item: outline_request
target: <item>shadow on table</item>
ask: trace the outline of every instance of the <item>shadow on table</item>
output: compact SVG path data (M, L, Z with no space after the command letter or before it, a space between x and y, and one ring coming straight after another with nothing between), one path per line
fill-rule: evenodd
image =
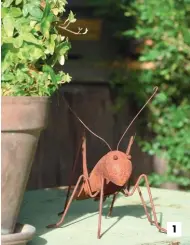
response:
M47 224L55 223L61 218L56 214L62 210L64 202L64 198L59 198L63 196L66 192L59 190L59 196L54 195L55 190L51 190L44 193L46 196L45 200L40 200L40 196L35 198L35 190L33 193L33 198L25 196L24 203L20 216L20 222L30 224L36 226L36 237L29 243L30 245L35 244L44 245L48 242L46 240L40 237L43 234L47 233L53 229L46 229ZM60 229L64 229L65 227L70 226L76 223L80 222L93 216L97 216L99 206L99 202L89 199L90 200L78 201L74 201L71 206ZM113 217L117 217L117 219L102 235L106 233L114 226L125 216L131 216L143 219L147 219L144 209L139 198L139 204L120 206L115 206L112 213L112 217L107 219L111 219ZM111 203L112 198L108 198L105 203L103 209L103 216L107 216L108 211ZM158 222L162 223L162 214L157 212ZM149 213L151 213L151 208L148 206L146 206ZM146 224L149 225L148 219ZM146 204L151 205L147 201ZM154 198L155 201L158 198ZM98 225L98 219L97 222Z
M29 245L43 245L47 244L47 240L38 236L36 236L33 240L27 243Z

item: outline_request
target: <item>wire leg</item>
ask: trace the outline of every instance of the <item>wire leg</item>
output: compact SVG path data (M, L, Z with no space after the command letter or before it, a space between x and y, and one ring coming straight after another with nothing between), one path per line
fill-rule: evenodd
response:
M110 217L112 214L113 207L116 199L116 197L118 193L115 193L113 196L112 202L107 216Z
M69 200L67 205L66 206L65 210L64 210L61 218L60 221L55 224L51 224L46 227L49 228L56 228L58 227L62 224L67 213L72 201L73 201L74 196L83 177L82 175L81 175L78 180L73 192Z
M63 214L65 209L66 209L66 207L68 203L70 193L71 187L71 185L69 185L69 187L67 191L67 194L64 207L63 211L59 212L58 215L59 216Z
M149 185L147 176L145 174L141 174L143 175L140 175L136 183L131 192L127 191L129 190L124 190L125 195L128 196L132 196L137 188L138 191L141 199L141 201L145 210L145 212L149 221L152 223L154 223L156 227L157 227L160 232L168 233L166 232L168 231L164 228L162 228L158 222L155 209L151 192L150 187ZM145 180L146 185L149 197L152 210L154 219L154 221L152 221L148 213L143 197L139 187L139 183L142 178L146 179Z
M99 214L98 225L98 229L97 238L100 239L101 235L101 227L102 213L103 200L104 192L104 179L102 176L102 180L101 189L100 195L99 210Z
M87 184L88 191L88 195L93 198L94 197L99 194L100 191L98 191L93 194L92 193L90 187L89 181L87 177L83 175L81 175L78 179L78 180L74 189L71 196L65 209L60 220L61 221L59 221L55 224L51 224L46 227L49 228L56 228L60 226L63 222L65 217L72 202L74 198L80 183L82 180L83 179L84 179L86 184Z
M148 219L151 224L155 223L151 218L148 212L145 201L144 200L142 193L139 187L139 185L137 188L139 195L141 199L142 204L143 206ZM159 223L158 223L159 225L161 224Z
M78 147L76 156L72 166L71 175L69 177L69 186L67 192L65 203L63 211L62 210L59 214L58 212L58 216L62 215L64 213L64 209L65 210L68 203L69 197L71 191L71 187L73 178L76 168L77 163L78 161L81 148L83 140L83 139L82 137Z

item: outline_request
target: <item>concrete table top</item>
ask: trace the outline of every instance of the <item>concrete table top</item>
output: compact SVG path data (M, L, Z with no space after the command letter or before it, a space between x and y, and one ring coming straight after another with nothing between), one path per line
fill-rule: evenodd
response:
M31 191L26 192L23 203L19 219L19 222L30 224L36 227L36 235L29 244L34 245L85 245L105 244L110 245L165 245L172 244L171 242L178 241L181 243L173 243L173 244L190 245L190 193L151 188L158 219L162 223L162 227L166 228L168 222L182 222L182 236L176 238L168 237L167 234L160 233L155 226L151 226L146 217L138 193L131 197L118 196L115 205L111 219L106 217L111 202L111 198L107 199L104 205L102 223L102 230L103 236L99 241L97 238L98 212L98 207L99 203L92 200L78 201L74 201L67 215L64 223L61 228L51 229L47 229L46 225L57 222L58 218L57 213L63 210L65 198L65 191L61 189L54 189ZM146 189L142 186L142 192L149 211L150 211L150 205Z

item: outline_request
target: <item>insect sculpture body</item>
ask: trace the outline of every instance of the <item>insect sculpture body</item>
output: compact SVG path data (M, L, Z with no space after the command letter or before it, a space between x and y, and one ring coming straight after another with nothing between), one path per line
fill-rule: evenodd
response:
M141 201L148 219L150 223L156 226L160 232L167 232L166 229L162 228L158 222L147 176L144 174L140 175L136 183L131 191L129 189L129 183L132 171L132 166L130 152L134 139L133 135L130 139L126 152L123 152L118 150L120 142L129 128L140 113L156 93L158 88L156 86L154 93L148 100L128 126L118 143L116 150L112 150L108 143L102 138L89 129L68 105L69 108L87 130L100 139L108 146L109 152L102 157L98 162L93 169L90 174L88 173L86 155L86 139L85 134L83 134L72 169L72 173L74 173L77 161L79 156L80 150L82 147L82 154L83 174L79 177L70 197L71 186L70 183L68 190L64 210L58 215L62 215L60 221L55 224L49 225L46 227L50 228L54 228L58 227L62 224L70 206L73 200L82 200L92 198L95 200L99 200L99 209L98 232L97 237L100 238L101 236L101 227L102 207L103 203L108 196L113 195L113 198L108 215L111 215L114 204L116 197L119 192L123 193L127 197L133 195L136 190L138 191ZM140 190L139 183L141 179L144 179L145 181L148 192L153 213L154 220L152 220L147 210L144 199Z

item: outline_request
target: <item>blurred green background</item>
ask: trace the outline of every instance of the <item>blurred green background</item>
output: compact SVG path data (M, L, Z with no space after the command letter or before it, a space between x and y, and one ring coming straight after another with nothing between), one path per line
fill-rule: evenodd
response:
M138 142L144 152L164 160L168 168L162 175L154 173L149 178L152 185L159 186L163 183L169 182L174 183L186 190L190 190L190 0L124 0L90 0L91 4L97 6L94 15L110 21L110 27L120 49L120 53L117 58L121 63L125 61L125 52L127 43L132 40L136 43L137 49L136 56L131 58L139 62L136 65L142 68L130 69L122 66L115 68L111 77L111 83L113 87L120 83L124 84L122 88L118 93L116 109L119 110L127 98L135 102L139 108L144 104L146 93L150 95L155 86L159 86L159 92L155 99L148 106L145 118L139 122L138 133ZM148 127L150 134L149 138L143 136L143 130L144 126Z

